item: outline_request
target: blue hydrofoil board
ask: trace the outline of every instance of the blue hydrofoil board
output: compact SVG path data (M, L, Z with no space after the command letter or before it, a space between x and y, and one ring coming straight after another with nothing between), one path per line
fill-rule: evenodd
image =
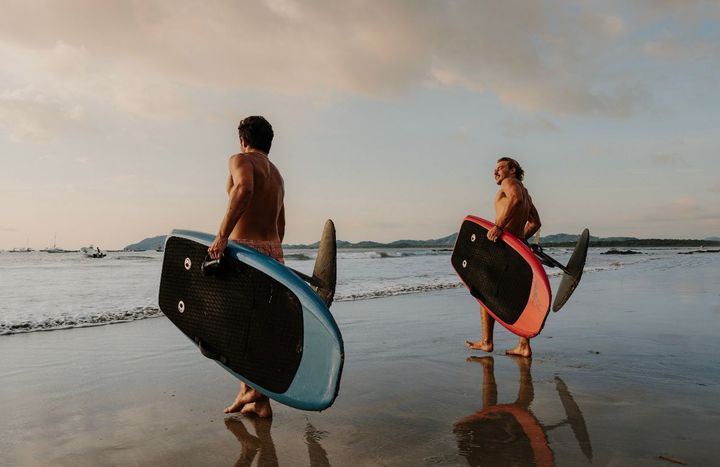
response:
M334 294L336 270L335 263L335 231L331 221L327 221L321 242L313 276L306 276L251 248L230 241L221 262L208 261L207 251L214 239L214 235L186 230L174 230L166 240L158 302L162 312L189 338L198 346L203 355L214 360L233 375L280 403L304 410L322 410L332 405L338 393L344 358L343 341L339 329L328 308Z

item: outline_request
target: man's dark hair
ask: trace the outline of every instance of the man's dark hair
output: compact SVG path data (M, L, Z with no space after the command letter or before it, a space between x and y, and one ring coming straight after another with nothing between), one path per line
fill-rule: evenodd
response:
M269 153L274 135L272 127L268 121L263 116L249 116L240 121L238 128L239 137L244 139L246 144L252 148Z
M508 169L515 169L515 176L519 181L523 181L524 175L524 171L520 165L515 159L508 157L502 157L496 162L508 162Z

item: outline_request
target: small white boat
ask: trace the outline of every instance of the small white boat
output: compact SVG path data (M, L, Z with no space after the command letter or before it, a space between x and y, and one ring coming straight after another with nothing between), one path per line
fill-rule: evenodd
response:
M106 253L102 251L97 247L91 245L88 247L84 247L80 250L86 257L91 258L102 258L106 256Z
M59 248L57 248L56 243L56 233L54 237L53 246L51 247L46 248L42 250L40 250L49 253L63 253L67 252L66 250Z

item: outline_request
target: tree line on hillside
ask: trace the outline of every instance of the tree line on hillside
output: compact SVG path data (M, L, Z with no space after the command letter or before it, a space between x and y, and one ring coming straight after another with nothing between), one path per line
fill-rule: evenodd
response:
M720 246L720 240L713 237L701 240L693 239L641 239L633 237L611 237L603 238L591 236L589 246L594 247L703 247ZM355 248L362 249L385 248L439 248L446 249L454 247L457 236L457 232L442 238L426 240L399 240L388 243L369 241L352 242L337 240L337 248ZM567 247L574 246L579 236L570 234L555 234L540 238L540 244L544 246ZM144 239L140 242L126 246L125 251L140 251L159 250L163 248L166 236L162 235ZM311 244L283 244L284 249L318 249L319 241Z

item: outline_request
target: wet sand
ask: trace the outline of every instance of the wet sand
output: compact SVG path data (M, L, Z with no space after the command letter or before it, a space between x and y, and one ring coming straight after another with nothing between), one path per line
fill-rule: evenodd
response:
M206 358L164 318L94 328L0 336L0 465L15 466L73 465L283 465L287 466L442 465L596 465L609 466L706 465L720 464L720 338L720 261L707 259L688 267L612 271L586 274L579 289L561 312L550 315L542 334L532 341L535 354L530 363L504 356L503 350L514 346L517 338L498 326L494 354L489 358L464 348L464 340L480 338L480 321L476 303L463 289L336 304L332 307L345 338L346 362L339 397L334 406L322 413L303 412L274 404L275 415L272 421L221 413L237 392L237 380Z

